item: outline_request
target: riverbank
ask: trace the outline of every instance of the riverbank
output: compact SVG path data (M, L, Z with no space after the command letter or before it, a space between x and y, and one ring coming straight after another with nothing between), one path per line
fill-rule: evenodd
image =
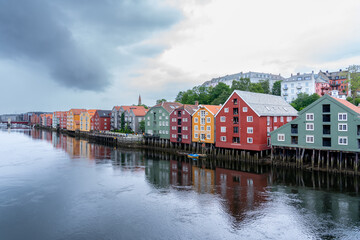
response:
M316 162L314 157L310 155L306 155L300 160L295 154L291 155L273 154L270 149L261 152L231 149L217 148L211 145L206 146L200 143L185 144L173 143L166 139L161 139L149 136L137 135L109 132L90 132L70 131L63 129L55 129L47 127L37 127L49 131L55 131L77 138L85 139L91 142L104 144L109 146L133 149L152 149L162 153L169 153L177 155L182 155L186 156L194 153L203 155L206 161L214 162L219 160L223 162L227 165L233 165L242 162L266 165L273 165L277 167L300 169L307 171L315 171L346 174L347 175L359 175L357 161L352 161L352 158L336 159L336 155L332 156L332 161L324 161L324 157L320 156Z

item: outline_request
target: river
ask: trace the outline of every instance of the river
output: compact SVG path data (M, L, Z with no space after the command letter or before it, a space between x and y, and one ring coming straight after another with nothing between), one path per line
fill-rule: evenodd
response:
M184 158L162 154L149 150L132 150L109 147L47 131L22 129L14 130L1 129L0 134L0 239L8 240L17 239L51 240L60 239L201 239L360 239L360 202L358 190L359 177L307 172L290 169L279 169L268 166L249 165L244 163L237 165L236 169L223 165L214 166L205 162L190 161Z

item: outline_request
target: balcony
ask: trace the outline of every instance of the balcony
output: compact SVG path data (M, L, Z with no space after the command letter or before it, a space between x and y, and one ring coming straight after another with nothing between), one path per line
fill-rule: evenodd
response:
M302 86L298 86L295 88L300 89L302 88Z
M282 88L284 89L282 90L288 90L288 87L286 86Z
M288 96L288 93L285 92L283 95L284 96Z

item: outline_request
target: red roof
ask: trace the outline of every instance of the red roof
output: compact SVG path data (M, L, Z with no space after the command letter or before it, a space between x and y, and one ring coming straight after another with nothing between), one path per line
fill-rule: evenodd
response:
M137 108L133 109L133 107L131 110L134 114L136 116L145 116L148 111L149 110L144 108L144 107L142 108Z
M221 108L221 106L219 105L200 105L204 107L206 107L214 116Z
M358 113L359 115L360 113L360 107L358 107L348 101L343 99L335 98L333 96L333 100L334 99L341 103L352 110Z
M114 106L114 107L118 112L121 106Z
M158 107L162 106L166 111L170 113L175 109L183 105L183 104L176 102L164 102L160 103L154 106L154 107Z
M72 109L68 112L72 112L75 116L76 115L82 114L80 113L86 111L86 109Z

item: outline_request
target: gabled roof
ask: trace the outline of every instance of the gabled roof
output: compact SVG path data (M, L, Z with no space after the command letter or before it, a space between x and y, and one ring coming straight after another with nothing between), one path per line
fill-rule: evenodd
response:
M295 109L280 96L278 96L267 94L258 93L236 90L234 90L233 94L232 93L226 102L225 102L224 106L231 97L232 97L234 93L238 95L241 99L245 101L250 108L259 116L298 116L297 110Z
M78 115L82 112L86 111L86 109L71 109L68 111L74 113L72 114L77 114Z
M360 114L360 107L358 107L351 103L346 100L332 97L334 99L344 105L352 110L357 113Z
M194 113L198 111L200 109L204 107L205 108L211 113L215 116L220 110L221 109L221 105L199 105L195 112Z
M180 106L172 111L180 110L184 110L186 111L191 115L193 115L199 107L199 105L193 105L185 104L181 106Z
M163 102L159 104L158 104L152 107L162 107L169 113L173 112L172 111L180 106L182 106L182 104L177 102Z
M144 107L140 108L131 108L130 112L131 111L133 112L135 116L145 116L148 111L148 109L146 109Z
M116 111L120 111L119 110L121 106L114 106L113 109L115 109Z
M113 111L109 110L96 110L100 118L106 117L110 117L111 116L111 112Z

